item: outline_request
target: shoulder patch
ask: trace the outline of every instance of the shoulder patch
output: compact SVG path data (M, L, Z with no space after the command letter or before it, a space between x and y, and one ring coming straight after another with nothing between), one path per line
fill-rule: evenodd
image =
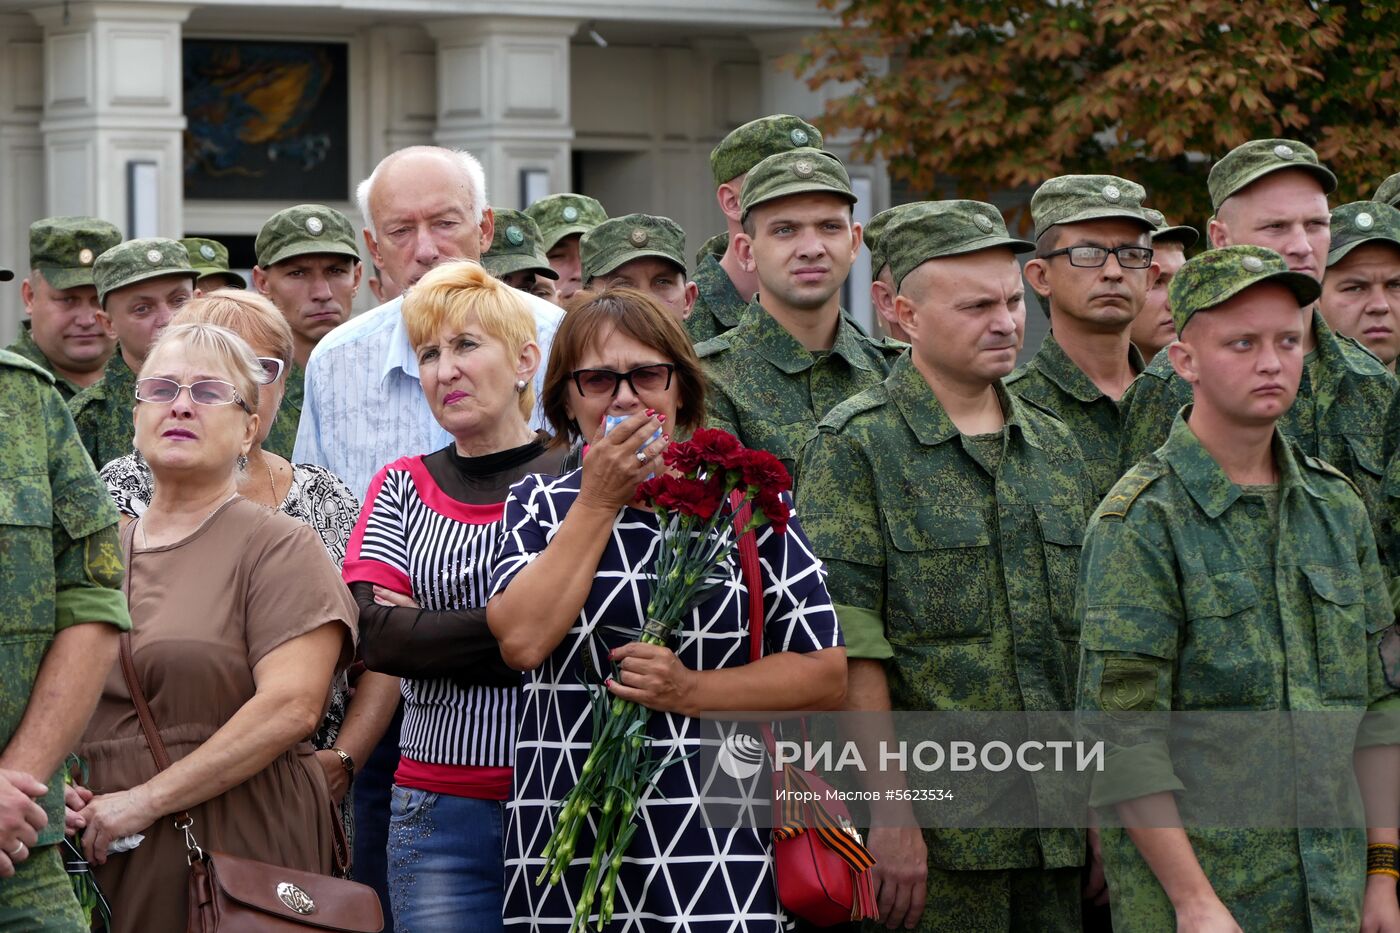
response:
M1141 462L1136 465L1119 479L1099 506L1096 513L1097 517L1125 517L1134 502L1152 483L1163 475L1163 471L1150 460Z
M54 376L46 370L24 357L7 350L0 349L0 366L26 371L40 376L50 385L55 383Z
M1304 464L1315 471L1344 481L1358 497L1365 501L1360 489L1352 479L1338 468L1329 462L1312 456L1303 454L1301 458ZM1295 446L1294 453L1302 453Z
M884 384L879 384L848 398L831 409L821 420L818 425L818 431L826 433L839 433L852 419L861 414L884 406L889 400L888 392Z

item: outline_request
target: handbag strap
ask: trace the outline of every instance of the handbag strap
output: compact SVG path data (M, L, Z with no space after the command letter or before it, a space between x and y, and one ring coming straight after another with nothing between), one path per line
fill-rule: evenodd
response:
M741 570L749 596L750 663L757 661L763 656L763 642L765 614L761 568L756 539L756 530L747 528L752 514L752 506L739 489L731 493L731 507L735 509L733 521L736 535ZM768 723L760 723L760 730L770 756L775 753L775 738Z

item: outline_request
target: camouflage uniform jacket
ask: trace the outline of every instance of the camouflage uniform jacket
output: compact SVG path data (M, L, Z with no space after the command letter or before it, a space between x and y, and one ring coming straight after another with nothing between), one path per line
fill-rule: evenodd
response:
M22 720L45 653L59 631L81 623L109 623L125 631L131 625L121 588L123 566L117 532L117 514L104 485L83 453L71 418L47 373L18 356L0 350L0 530L0 693L0 750L10 741ZM48 779L49 794L40 801L48 815L48 825L39 835L38 846L55 844L64 832L63 779L59 774Z
M134 427L132 410L135 404L135 377L119 348L107 364L102 380L83 390L68 403L81 440L95 467L99 469L108 462L131 453L133 449Z
M828 411L850 397L883 381L893 360L906 348L901 342L866 338L842 316L831 351L817 355L808 351L755 301L740 326L695 348L709 376L708 426L733 433L748 447L766 450L778 457L790 471L794 470L802 445Z
M294 361L290 364L286 378L284 395L271 429L262 445L263 449L269 451L290 461L295 443L303 403L305 371Z
M1077 445L1066 426L1049 413L996 387L1007 420L994 473L952 422L906 353L885 381L833 409L804 448L797 505L815 553L823 560L851 657L885 658L892 708L915 711L1055 711L1072 710L1079 648L1073 604L1083 529L1092 504ZM1022 829L928 830L929 863L947 869L1060 868L1082 864L1083 840L1078 831Z
M1372 535L1354 485L1332 466L1302 453L1277 431L1273 449L1280 476L1274 508L1257 491L1235 485L1178 415L1166 443L1122 478L1091 519L1085 541L1079 605L1082 649L1078 706L1084 711L1295 711L1393 709L1399 700L1382 664L1381 640L1396 637ZM1244 930L1359 929L1366 840L1361 830L1228 828L1216 825L1187 830L1203 870ZM1272 781L1242 780L1230 771L1234 755L1204 739L1168 739L1165 724L1153 720L1110 749L1105 770L1094 778L1092 802L1100 808L1160 792L1176 792L1183 819L1192 827L1193 787L1215 787L1233 779L1243 808L1251 792L1302 807L1310 791L1281 772ZM1174 929L1172 906L1124 830L1105 827L1101 842L1113 900L1115 931ZM1363 732L1358 744L1400 743L1394 724ZM1178 774L1172 761L1197 763Z
M56 372L52 364L32 338L31 324L27 321L23 321L19 336L6 349L35 364L53 377L55 388L66 403L81 391L80 387Z
M707 255L697 264L693 278L698 288L698 295L685 325L693 343L698 344L733 329L740 323L749 305L748 301L741 296L729 276L715 256Z
M1119 449L1123 420L1120 404L1105 394L1069 357L1051 333L1046 335L1036 354L1004 381L1012 395L1028 399L1053 412L1069 427L1084 455L1088 477L1095 496L1099 499L1106 495L1121 474ZM1147 366L1137 348L1129 345L1129 361L1134 373L1141 373Z

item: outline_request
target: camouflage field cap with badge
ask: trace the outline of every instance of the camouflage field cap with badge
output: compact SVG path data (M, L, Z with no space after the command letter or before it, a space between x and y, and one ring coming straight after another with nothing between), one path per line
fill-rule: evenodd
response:
M180 242L186 249L191 266L199 279L209 276L223 276L237 281L242 289L247 287L247 281L242 275L230 269L228 250L224 244L209 238L184 238Z
M973 200L946 200L921 202L905 205L885 229L881 237L882 248L888 260L896 287L916 268L929 260L965 254L998 247L1007 247L1014 253L1026 253L1035 248L1033 243L1011 236L999 210L991 204Z
M99 256L94 264L93 276L99 300L104 306L108 295L113 291L151 279L169 276L181 275L193 281L199 277L191 265L185 247L178 241L165 238L143 238L128 241L113 247Z
M1271 282L1288 287L1302 307L1317 301L1321 292L1321 284L1309 275L1291 271L1283 257L1272 249L1250 245L1233 245L1204 252L1186 262L1176 274L1168 287L1169 302L1178 335L1183 333L1185 326L1196 314L1216 307L1254 286L1262 283Z
M1146 190L1135 182L1114 175L1062 175L1048 180L1038 187L1032 197L1030 206L1034 227L1034 235L1038 240L1051 226L1109 219L1125 219L1139 222L1150 232L1157 226L1148 216L1143 206Z
M673 219L661 216L637 213L610 219L583 235L580 245L582 279L586 283L592 278L605 275L636 259L652 257L671 262L684 273L688 271L685 259L685 232Z
M824 142L821 132L814 126L798 117L786 114L774 114L751 121L738 127L725 136L710 154L710 164L716 185L722 185L750 171L759 163L770 156L793 149L807 148L822 149Z
M808 147L793 149L770 156L757 164L747 173L740 197L741 216L746 217L753 208L767 202L795 195L824 193L838 196L853 204L858 200L852 190L848 173L841 161L830 152Z
M1199 240L1199 232L1196 228L1186 225L1171 225L1163 213L1151 208L1144 208L1144 213L1149 221L1155 225L1151 235L1153 243L1164 242L1172 242L1179 243L1185 250L1191 247Z
M346 216L331 208L317 204L301 204L277 212L265 222L255 241L255 254L259 267L265 270L278 263L297 256L315 254L341 255L356 261L360 260L355 229Z
M492 243L481 259L482 264L495 278L503 278L516 272L529 271L556 281L560 276L549 264L539 229L535 222L524 212L508 209L496 209Z
M585 233L609 218L601 203L590 197L572 193L561 193L542 198L529 205L524 211L535 223L539 229L544 249L546 253L567 236Z
M1260 179L1279 171L1288 170L1301 170L1311 175L1319 181L1325 194L1330 194L1338 187L1335 175L1320 163L1314 150L1305 144L1295 140L1281 139L1256 139L1242 144L1229 152L1211 167L1207 183L1213 209L1218 211L1224 201Z
M1339 262L1355 249L1363 244L1375 242L1385 243L1400 249L1400 209L1379 201L1360 201L1342 205L1331 213L1331 237L1327 261L1328 268Z
M62 216L40 219L29 226L29 268L39 271L51 287L62 290L94 284L94 265L101 255L121 242L122 234L116 226L98 218L87 216Z

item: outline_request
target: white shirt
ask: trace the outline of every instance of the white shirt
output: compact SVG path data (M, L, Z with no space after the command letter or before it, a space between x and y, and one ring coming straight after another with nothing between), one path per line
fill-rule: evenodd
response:
M381 467L402 457L426 454L446 446L453 439L436 420L423 393L417 361L401 316L401 296L344 323L327 334L313 350L306 367L303 405L293 457L294 462L318 464L338 475L363 502L371 480ZM535 317L541 361L534 379L538 400L552 342L564 312L556 306L528 293L518 292ZM545 426L538 402L530 422L532 429Z

